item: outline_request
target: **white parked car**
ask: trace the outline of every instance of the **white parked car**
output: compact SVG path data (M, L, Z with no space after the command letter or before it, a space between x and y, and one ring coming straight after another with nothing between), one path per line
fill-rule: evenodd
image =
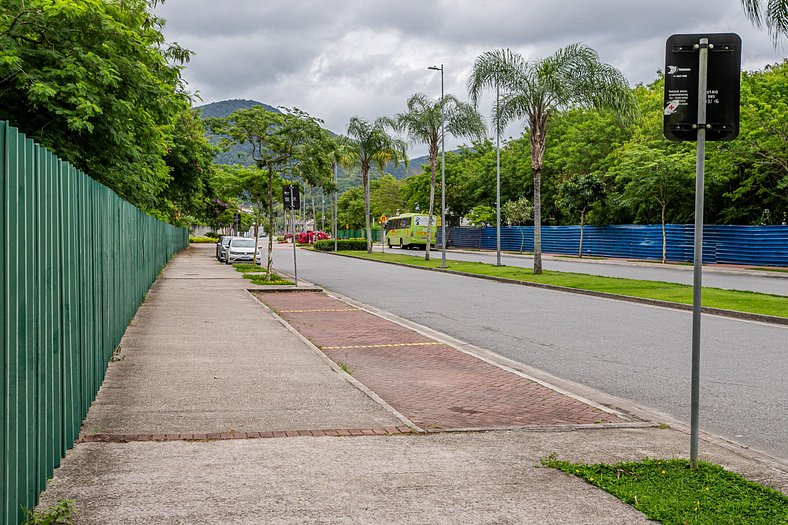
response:
M255 239L251 238L237 238L231 239L226 251L226 264L231 264L235 262L253 262L254 256Z

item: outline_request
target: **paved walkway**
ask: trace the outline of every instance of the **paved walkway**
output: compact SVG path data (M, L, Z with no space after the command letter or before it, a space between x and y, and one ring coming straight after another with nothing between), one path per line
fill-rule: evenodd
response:
M322 346L367 346L347 351L349 359L359 358L354 376L371 382L363 388L338 371L338 367L279 320L246 290L251 287L231 268L214 262L211 247L199 246L181 253L158 280L122 341L118 360L110 364L106 379L83 427L83 441L70 450L41 499L45 506L67 497L77 501L77 524L364 523L383 520L396 523L537 523L541 524L608 523L648 523L639 512L578 479L540 466L540 459L552 453L569 460L614 462L652 457L685 456L688 440L684 433L650 427L591 429L570 424L533 430L501 430L486 432L416 433L384 402L386 395L405 412L428 392L396 400L400 380L420 384L399 369L412 355L397 353L401 348L450 351L440 345L372 348L372 339L313 338ZM786 491L788 480L784 467L747 451L704 441L701 456ZM498 389L502 371L491 371L483 361L463 361L460 375L456 364L450 364L451 377L481 373L492 381L478 383L450 403L465 403L480 391ZM314 305L328 308L276 307L296 325L298 313L284 310L329 309L337 311L312 313L354 316L368 315L332 301ZM380 398L361 389L385 383L385 367L391 370L389 391L381 387ZM325 301L320 294L288 293L279 298ZM423 404L428 422L448 423L431 419L444 401ZM431 339L402 332L395 335L427 343ZM506 376L527 391L526 384Z

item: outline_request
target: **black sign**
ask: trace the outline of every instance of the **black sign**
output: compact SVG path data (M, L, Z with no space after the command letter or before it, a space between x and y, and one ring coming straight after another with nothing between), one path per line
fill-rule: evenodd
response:
M283 186L284 208L290 210L300 209L300 191L299 186L295 185Z
M740 96L741 38L735 33L707 34L673 35L667 40L666 49L663 134L667 139L677 141L695 141L697 137L697 124L706 124L706 141L734 140L739 134ZM701 38L708 38L709 44L707 82L706 123L697 123L698 102L699 44Z

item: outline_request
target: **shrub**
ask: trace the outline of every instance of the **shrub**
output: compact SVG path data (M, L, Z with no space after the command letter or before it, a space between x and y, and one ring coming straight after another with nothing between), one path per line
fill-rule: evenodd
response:
M367 250L367 241L364 239L339 239L337 242L337 249L341 251L350 250ZM329 239L327 240L321 240L314 243L315 250L320 251L334 251L334 239Z
M193 237L189 236L189 242L192 243L216 243L216 238L207 237Z
M213 231L210 231L205 233L205 237L209 237L211 238L218 239L219 238L219 234Z

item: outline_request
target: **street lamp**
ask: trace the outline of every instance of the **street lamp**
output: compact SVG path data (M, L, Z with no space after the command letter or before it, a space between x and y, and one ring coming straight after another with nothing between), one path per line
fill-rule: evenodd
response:
M446 248L445 207L445 126L443 104L444 106L444 68L442 63L440 67L436 66L429 66L428 69L441 72L441 97L440 101L441 121L441 228L442 244L441 248L442 256L441 268L446 268Z
M499 110L500 99L499 95L500 89L496 79L496 118L494 124L496 128L496 255L496 266L501 266L501 241L500 232L501 228L500 187L500 130L499 121L500 117Z

